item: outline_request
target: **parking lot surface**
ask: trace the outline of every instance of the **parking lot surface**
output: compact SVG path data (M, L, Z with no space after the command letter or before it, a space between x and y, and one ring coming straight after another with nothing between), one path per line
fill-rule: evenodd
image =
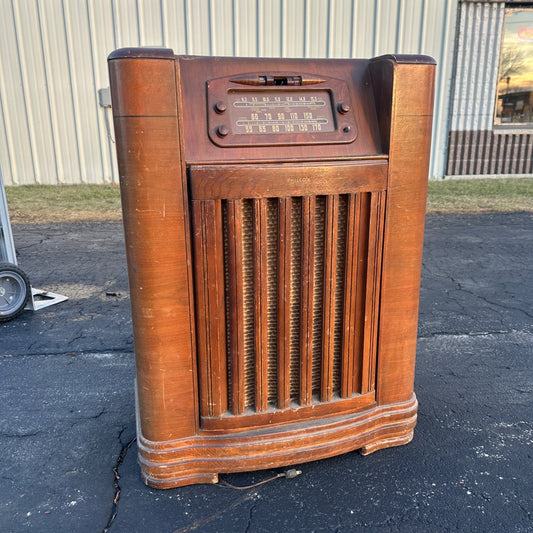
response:
M406 446L382 450L363 458L357 452L297 466L303 473L293 480L279 479L242 492L218 485L199 485L167 490L153 490L142 483L136 459L134 392L134 352L122 226L116 223L79 223L19 225L13 227L19 262L34 286L69 296L69 300L37 312L26 311L14 320L0 324L0 478L0 522L2 531L231 532L472 531L533 531L533 322L533 226L531 213L474 215L436 215L427 217L422 277L415 390L420 405L414 440ZM274 475L278 470L220 476L234 485L250 485Z

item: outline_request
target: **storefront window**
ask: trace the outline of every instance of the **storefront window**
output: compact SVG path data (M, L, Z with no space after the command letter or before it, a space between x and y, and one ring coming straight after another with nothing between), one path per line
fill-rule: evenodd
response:
M495 120L495 124L517 126L524 125L533 126L533 8L511 8L506 10L504 22L504 29L500 59Z

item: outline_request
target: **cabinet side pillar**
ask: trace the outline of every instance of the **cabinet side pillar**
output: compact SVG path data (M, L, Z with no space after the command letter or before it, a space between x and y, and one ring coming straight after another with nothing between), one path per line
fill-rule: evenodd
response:
M370 66L383 144L389 155L389 167L383 257L382 285L376 383L378 405L393 404L406 401L413 396L416 343L425 211L430 149L433 106L435 63L432 59L424 56L383 56L372 61Z
M175 65L175 59L172 50L136 49L121 49L108 57L116 138L131 301L137 377L139 436L156 443L191 437L197 432L198 421L194 359L193 310L190 287L190 264L188 253L190 246L185 220L187 205L180 150Z

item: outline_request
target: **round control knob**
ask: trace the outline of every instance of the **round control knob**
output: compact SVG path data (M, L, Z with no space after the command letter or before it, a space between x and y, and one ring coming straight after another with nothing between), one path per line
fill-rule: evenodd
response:
M215 104L214 108L217 113L220 114L224 113L226 111L227 107L225 103L226 102L220 101Z
M342 114L346 114L351 110L351 106L349 104L345 103L341 103L339 104L338 105L338 111Z
M228 135L230 131L228 127L226 125L222 125L217 128L216 132L219 137L224 137Z

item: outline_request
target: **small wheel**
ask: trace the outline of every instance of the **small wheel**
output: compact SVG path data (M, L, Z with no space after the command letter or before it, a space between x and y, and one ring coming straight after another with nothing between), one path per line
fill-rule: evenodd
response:
M23 271L15 265L8 263L0 263L0 322L10 320L20 313L24 308L30 296L31 290L29 279Z

